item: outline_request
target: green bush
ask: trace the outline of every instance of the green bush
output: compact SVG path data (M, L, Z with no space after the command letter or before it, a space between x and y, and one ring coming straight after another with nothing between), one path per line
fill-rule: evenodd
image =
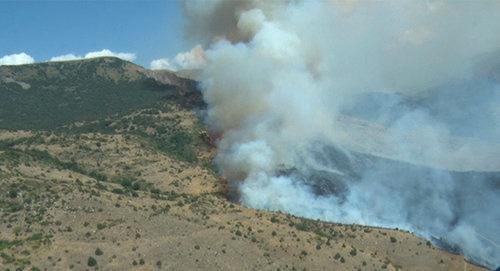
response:
M112 193L119 194L125 194L124 190L123 190L119 188L114 188L113 190L112 188Z
M302 222L301 223L295 224L295 228L301 231L309 231L310 229L310 227L308 223Z
M96 226L98 230L101 230L107 227L108 226L104 223L98 223Z
M87 263L87 264L89 267L93 267L97 265L97 262L95 258L91 257L89 257Z
M154 80L142 75L133 80L128 80L126 71L123 67L128 64L122 60L106 61L96 59L88 61L77 61L70 63L43 63L27 66L18 67L2 66L0 70L13 73L31 86L29 89L22 89L18 84L12 83L7 84L0 81L0 120L0 129L56 129L65 124L98 119L111 115L125 112L157 103L162 98L167 96L174 97L177 89L172 86L159 84ZM108 132L112 129L106 121L96 122L93 126L75 127L75 129L84 132ZM96 73L98 68L116 72L124 77L117 80ZM46 76L49 68L57 72L57 76L53 77ZM121 66L116 69L115 64Z
M95 251L95 255L99 256L103 255L103 251L99 248L98 247Z
M356 248L352 248L350 252L350 255L354 257L355 256L357 255L357 251Z

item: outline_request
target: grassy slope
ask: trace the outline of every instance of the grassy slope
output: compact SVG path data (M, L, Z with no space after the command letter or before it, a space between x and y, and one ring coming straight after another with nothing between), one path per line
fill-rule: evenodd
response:
M49 270L196 270L438 270L479 269L463 261L463 257L435 249L423 240L405 232L357 226L340 225L307 220L283 214L251 210L226 200L224 182L217 177L211 165L215 150L202 137L203 128L194 112L175 96L161 101L139 105L140 109L129 108L123 112L109 115L101 111L94 120L80 121L78 115L64 126L44 131L33 129L29 131L0 131L0 269Z

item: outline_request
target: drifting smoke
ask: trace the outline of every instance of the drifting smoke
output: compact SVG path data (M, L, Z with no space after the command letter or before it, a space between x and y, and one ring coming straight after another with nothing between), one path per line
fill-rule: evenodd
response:
M331 221L407 229L432 240L439 245L462 252L470 259L491 268L500 266L500 195L500 158L500 18L500 1L466 1L458 2L436 1L206 1L186 1L185 6L189 36L204 42L206 62L202 77L202 88L208 107L208 122L215 131L222 133L217 161L223 174L232 184L242 203L251 207L283 211L306 217Z
M156 70L169 70L174 71L191 70L195 70L200 69L204 66L206 61L203 48L199 44L187 52L182 52L177 54L173 60L166 58L156 59L151 62L151 69Z

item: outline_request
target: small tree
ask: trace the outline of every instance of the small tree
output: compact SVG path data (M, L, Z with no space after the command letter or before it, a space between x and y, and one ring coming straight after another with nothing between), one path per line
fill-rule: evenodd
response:
M87 263L89 267L93 267L97 265L97 263L96 259L92 258L94 257L89 257Z

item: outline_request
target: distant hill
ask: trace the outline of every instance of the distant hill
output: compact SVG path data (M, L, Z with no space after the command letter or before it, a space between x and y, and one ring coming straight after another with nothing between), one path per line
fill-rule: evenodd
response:
M194 91L194 81L178 77L173 73L165 71L150 71L132 63L116 58L105 57L100 58L62 62L52 62L18 66L0 66L0 129L52 129L71 122L96 119L112 114L124 112L152 105L161 99L168 99L189 96L184 102L200 103L202 99L198 92Z

